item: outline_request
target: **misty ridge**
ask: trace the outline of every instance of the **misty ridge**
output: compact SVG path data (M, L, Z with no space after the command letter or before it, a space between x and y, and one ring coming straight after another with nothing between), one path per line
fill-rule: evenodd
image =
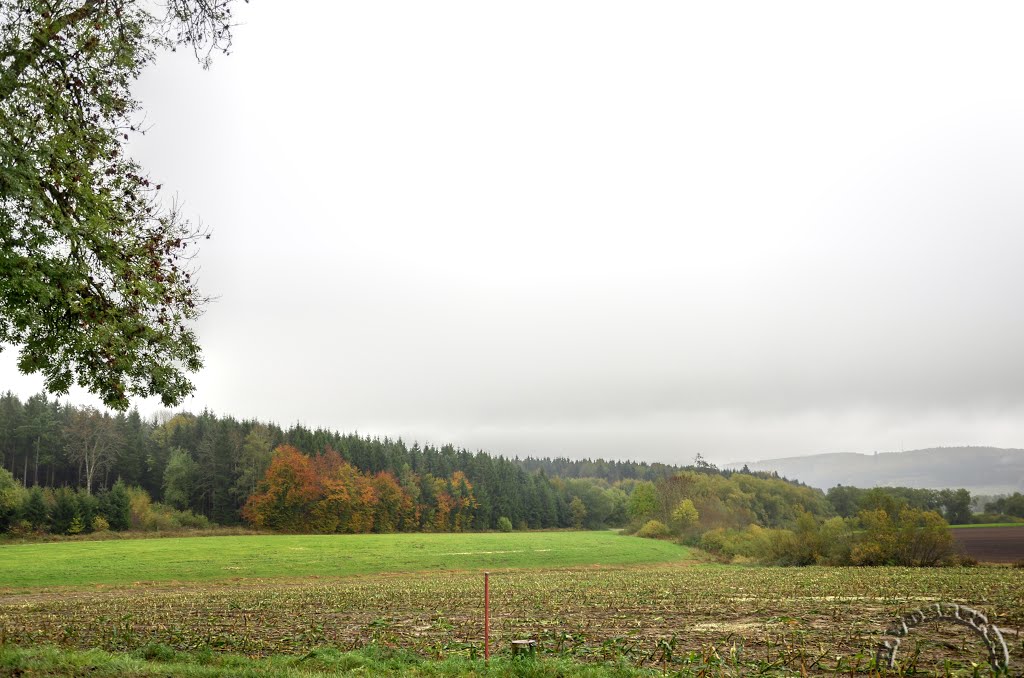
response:
M832 453L746 462L749 470L775 472L819 489L827 489L839 485L869 488L873 487L894 486L922 489L964 488L976 495L1009 494L1024 490L1024 449L966 446L930 448L900 452L865 454L851 453ZM743 468L742 463L728 464L727 468Z

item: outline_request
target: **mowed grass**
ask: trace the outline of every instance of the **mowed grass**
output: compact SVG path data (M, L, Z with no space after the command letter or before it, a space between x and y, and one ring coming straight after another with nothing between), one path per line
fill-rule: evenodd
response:
M25 544L0 547L0 588L131 584L137 582L181 582L292 577L343 577L348 575L439 570L549 568L576 566L645 564L679 561L689 557L688 549L668 542L622 536L612 532L539 532L525 533L345 535L259 535Z

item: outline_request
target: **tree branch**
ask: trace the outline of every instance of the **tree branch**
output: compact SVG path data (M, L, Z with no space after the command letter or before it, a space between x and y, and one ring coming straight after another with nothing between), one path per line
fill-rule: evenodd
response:
M67 27L88 18L97 8L103 0L86 0L83 4L78 8L53 20L44 27L35 32L29 45L12 53L16 55L10 67L5 70L0 80L0 102L6 101L19 87L19 80L23 73L40 59L47 48L57 35Z

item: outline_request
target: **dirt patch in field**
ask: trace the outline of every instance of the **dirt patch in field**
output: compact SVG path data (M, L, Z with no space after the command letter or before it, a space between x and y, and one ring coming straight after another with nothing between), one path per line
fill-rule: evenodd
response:
M968 556L972 557L982 562L1009 563L1020 561L1024 561L1024 527L990 527L988 528L961 528L952 530L954 538Z

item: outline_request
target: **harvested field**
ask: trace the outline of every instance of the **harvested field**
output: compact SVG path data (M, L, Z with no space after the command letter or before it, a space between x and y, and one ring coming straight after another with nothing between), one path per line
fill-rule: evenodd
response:
M961 545L965 553L981 562L1004 563L1010 563L1024 561L1024 527L983 527L981 528L954 528L952 532L955 540Z
M558 532L533 534L232 537L138 543L105 542L9 546L0 550L0 647L100 649L116 653L189 653L260 658L303 657L318 649L408 651L422 658L474 661L482 655L483 569L490 570L493 649L507 658L511 639L537 639L540 654L556 661L630 665L685 675L872 675L875 650L891 624L906 613L942 602L977 608L1005 633L1014 672L1024 665L1024 569L1005 567L951 568L778 568L698 564L687 550L671 544L607 534ZM970 628L938 621L916 630L900 645L900 675L975 675L976 666L986 666L987 649Z
M491 577L493 641L500 654L514 638L537 638L543 654L589 661L619 661L653 667L729 666L740 673L866 675L877 643L895 617L936 602L956 602L978 608L1004 631L1015 662L1024 654L1020 633L1024 626L1024 570L1005 568L945 569L873 568L759 568L681 565L494 572ZM0 595L0 641L26 647L41 644L126 651L158 642L180 650L208 649L258 656L303 654L323 645L348 650L371 645L408 649L426 657L481 656L482 577L476 572L436 572L432 573L357 576L333 579L217 582L58 589ZM903 658L929 673L950 664L963 669L986 658L979 640L961 627L939 625L906 639Z

